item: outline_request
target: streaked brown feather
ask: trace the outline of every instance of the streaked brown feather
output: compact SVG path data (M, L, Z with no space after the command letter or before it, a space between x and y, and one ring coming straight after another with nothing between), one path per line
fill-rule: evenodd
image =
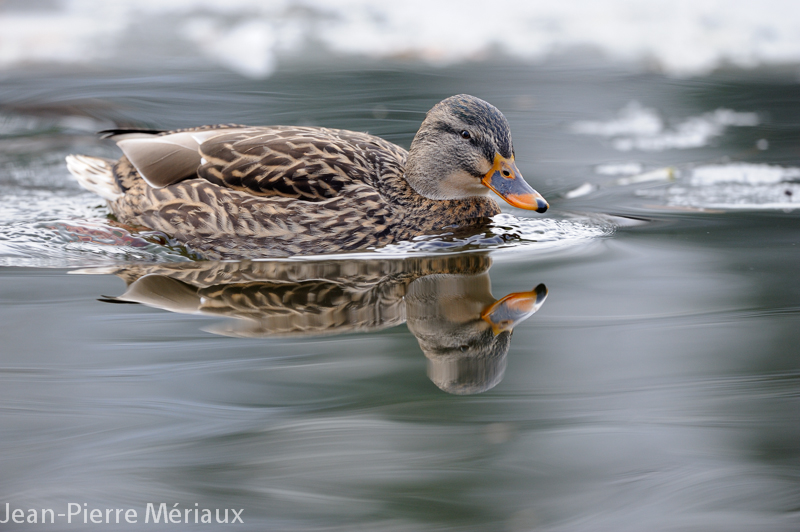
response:
M117 269L101 269L106 273L114 273L128 284L127 292L115 300L141 303L178 312L211 314L234 317L245 321L243 326L225 329L250 336L282 336L334 334L387 327L402 323L406 316L404 298L411 283L421 277L444 274L475 277L488 271L492 260L484 254L468 254L459 256L415 257L399 260L329 261L255 261L217 262L213 261L155 264L133 264Z
M375 186L375 175L389 166L400 175L408 154L405 150L371 135L334 129L299 127L272 127L268 128L251 128L245 131L235 131L212 138L200 144L200 153L207 162L198 168L197 175L218 185L262 196L279 196L317 202L335 197L348 183L359 183Z
M165 232L208 258L249 258L342 252L382 246L451 225L461 225L496 214L499 210L495 202L485 197L438 201L425 198L416 193L402 177L407 151L372 135L334 129L299 127L246 128L242 126L225 126L229 133L224 132L200 144L200 154L207 161L198 168L197 177L159 188L149 186L124 156L113 166L116 183L126 194L109 205L120 221Z

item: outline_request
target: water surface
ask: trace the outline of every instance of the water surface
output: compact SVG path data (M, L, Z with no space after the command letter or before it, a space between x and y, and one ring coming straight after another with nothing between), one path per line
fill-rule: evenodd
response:
M800 116L796 81L738 72L686 79L561 63L522 66L502 60L436 69L413 62L354 62L279 71L266 80L245 79L222 71L16 71L3 73L0 107L0 327L4 344L0 361L0 500L18 508L136 508L142 518L148 502L186 508L243 508L244 530L548 530L796 530L800 525L799 306L797 217ZM218 122L319 125L368 131L407 147L427 108L447 96L466 91L499 106L511 122L518 166L553 207L544 217L507 207L484 234L440 235L384 250L325 259L230 264L204 270L164 235L131 233L109 224L103 202L71 181L62 159L70 152L115 157L119 151L92 133L115 124L171 128ZM532 292L541 284L547 289L534 314L522 316L498 347L480 313L509 294ZM439 386L453 375L472 379L470 386ZM61 519L51 530L82 529Z

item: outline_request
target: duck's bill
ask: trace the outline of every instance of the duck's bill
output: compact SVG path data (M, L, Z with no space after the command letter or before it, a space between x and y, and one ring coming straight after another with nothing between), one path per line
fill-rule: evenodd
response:
M480 315L483 320L490 324L495 335L505 331L512 331L516 325L527 319L537 311L545 301L548 291L544 284L539 284L533 291L513 293L506 296L487 307Z
M540 213L545 212L549 206L546 200L537 192L525 182L513 159L507 159L499 154L496 154L493 166L485 175L481 183L491 189L514 207L530 210L534 210Z

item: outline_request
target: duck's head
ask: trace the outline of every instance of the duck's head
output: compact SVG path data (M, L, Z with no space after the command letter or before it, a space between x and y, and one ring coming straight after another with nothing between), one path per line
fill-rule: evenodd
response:
M460 199L488 194L490 188L513 206L542 213L547 210L548 204L544 198L524 181L515 163L514 151L508 121L498 109L481 99L467 95L457 95L446 99L434 106L428 113L410 147L405 174L410 185L420 194L430 199L443 200Z

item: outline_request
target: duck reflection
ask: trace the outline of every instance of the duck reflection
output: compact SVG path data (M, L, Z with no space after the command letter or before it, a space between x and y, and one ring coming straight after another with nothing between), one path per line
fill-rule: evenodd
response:
M113 273L126 281L127 289L121 296L104 299L111 302L133 302L174 312L223 316L236 318L206 329L217 334L242 337L283 337L314 336L373 331L406 323L428 360L428 376L439 388L449 393L470 394L486 391L497 385L503 377L513 328L538 310L546 299L547 289L542 283L532 290L514 293L497 300L492 296L488 272L492 261L486 254L466 254L455 256L396 259L297 261L188 262L94 269L90 273Z

